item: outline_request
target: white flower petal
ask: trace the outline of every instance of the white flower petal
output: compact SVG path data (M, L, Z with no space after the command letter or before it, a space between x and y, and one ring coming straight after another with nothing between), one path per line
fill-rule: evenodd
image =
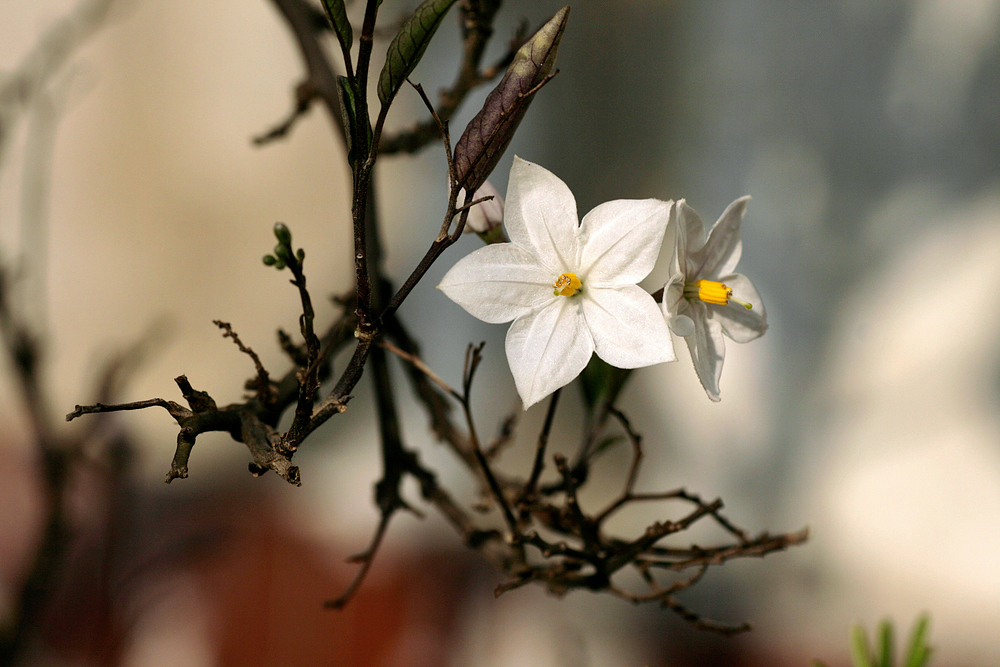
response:
M576 271L579 256L578 221L575 199L566 184L549 171L533 163L515 157L511 170L505 207L505 227L512 242L535 253L542 264L553 270L553 279L564 271Z
M746 196L731 203L713 227L703 247L693 251L689 247L688 264L688 280L703 278L719 281L721 277L733 272L742 254L741 225L750 197Z
M672 332L680 336L687 336L692 334L694 330L690 317L684 314L689 305L683 294L684 286L684 275L680 273L674 273L664 287L661 308L663 314Z
M682 272L687 282L693 282L695 279L697 266L692 266L688 257L704 247L707 237L704 224L695 210L686 204L686 200L679 200L675 206L676 216L675 239L675 258L679 266L675 269L672 262L671 273Z
M583 299L583 313L594 340L595 350L602 359L612 365L621 368L636 368L676 360L669 330L659 308L650 295L636 285L627 285L615 288L597 288L587 287Z
M684 314L678 314L668 321L668 325L671 332L679 336L684 337L691 336L695 330L694 322L691 317Z
M516 387L526 409L577 377L589 361L594 349L594 342L578 304L564 297L559 297L546 307L516 319L508 331L506 339L506 353Z
M683 298L683 286L676 284L668 284L661 307L670 330L676 335L685 337L694 334L694 324L687 312L690 308L689 302Z
M674 247L669 266L669 274L672 279L678 276L683 284L685 267L682 263L686 256L686 242L681 241L682 236L686 234L686 231L680 224L678 216L680 207L685 204L684 200L680 200L671 207L668 224L668 228L672 226L674 230L675 240Z
M460 260L445 274L438 288L476 318L491 323L507 322L538 308L557 298L553 294L552 286L555 276L528 252L511 243L485 245Z
M709 305L708 310L711 318L720 323L723 332L737 343L745 343L760 337L767 330L766 313L761 299L757 291L749 279L740 274L731 274L722 280L727 286L733 290L734 297L751 304L753 309L748 310L736 303L731 302L727 305Z
M637 283L651 272L658 257L667 225L669 221L672 202L665 202L654 199L640 200L618 200L604 203L594 208L583 218L580 228L580 238L583 249L580 263L581 277L589 285L609 286Z
M725 353L725 343L720 324L708 318L706 304L700 301L691 303L691 314L695 329L694 334L685 338L699 379L709 398L713 401L720 401L719 385Z

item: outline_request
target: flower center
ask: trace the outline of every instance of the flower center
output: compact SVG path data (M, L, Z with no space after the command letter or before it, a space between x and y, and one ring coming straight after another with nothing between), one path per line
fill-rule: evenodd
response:
M582 281L573 273L567 272L559 275L553 285L554 295L558 296L560 295L569 297L574 295L576 291L582 289Z
M686 283L684 287L684 297L690 299L697 298L707 303L722 305L726 305L731 301L740 305L749 310L753 309L751 304L740 300L733 297L733 290L722 283L708 280L701 279L693 283Z

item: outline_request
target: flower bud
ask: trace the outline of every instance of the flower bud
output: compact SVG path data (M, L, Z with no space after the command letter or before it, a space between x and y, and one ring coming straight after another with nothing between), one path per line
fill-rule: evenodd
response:
M474 205L469 210L464 233L477 233L486 243L507 241L502 227L504 211L504 202L502 197L489 181L485 181L469 201L493 195L493 199L487 200ZM465 190L460 190L457 200L460 204L465 201Z
M284 223L278 222L274 224L273 232L280 244L287 245L291 245L291 233L287 226Z
M551 76L559 43L567 22L570 7L565 6L519 49L501 81L488 96L483 107L469 124L455 147L454 160L458 183L468 190L478 190L496 165L513 136L539 86Z

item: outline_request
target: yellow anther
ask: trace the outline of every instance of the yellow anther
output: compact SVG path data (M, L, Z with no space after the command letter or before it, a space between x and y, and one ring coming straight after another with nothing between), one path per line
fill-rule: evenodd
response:
M752 310L752 304L733 298L733 290L724 284L719 282L701 279L692 284L686 284L684 290L684 296L687 298L697 298L705 302L720 305L726 305L731 301L740 305L748 310Z
M573 296L577 290L582 289L582 283L574 273L568 272L559 275L553 285L554 291L554 295Z

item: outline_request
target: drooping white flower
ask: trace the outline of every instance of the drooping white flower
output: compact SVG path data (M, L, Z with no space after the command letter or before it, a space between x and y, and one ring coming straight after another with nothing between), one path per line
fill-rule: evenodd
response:
M635 283L647 276L655 264L673 203L656 200L616 200L599 205L578 222L575 199L567 186L547 169L515 157L508 186L504 220L511 242L485 246L462 258L444 277L438 288L474 316L491 324L513 321L506 338L506 354L525 409L571 381L582 371L595 351L607 363L622 368L634 368L675 360L668 327L653 298Z
M708 233L698 214L681 199L674 208L676 242L670 268L670 277L664 288L662 307L670 328L675 334L685 337L699 379L710 399L720 401L719 381L725 356L724 334L738 343L748 342L761 336L767 330L766 315L760 296L750 280L734 271L742 253L741 224L750 196L733 201Z

